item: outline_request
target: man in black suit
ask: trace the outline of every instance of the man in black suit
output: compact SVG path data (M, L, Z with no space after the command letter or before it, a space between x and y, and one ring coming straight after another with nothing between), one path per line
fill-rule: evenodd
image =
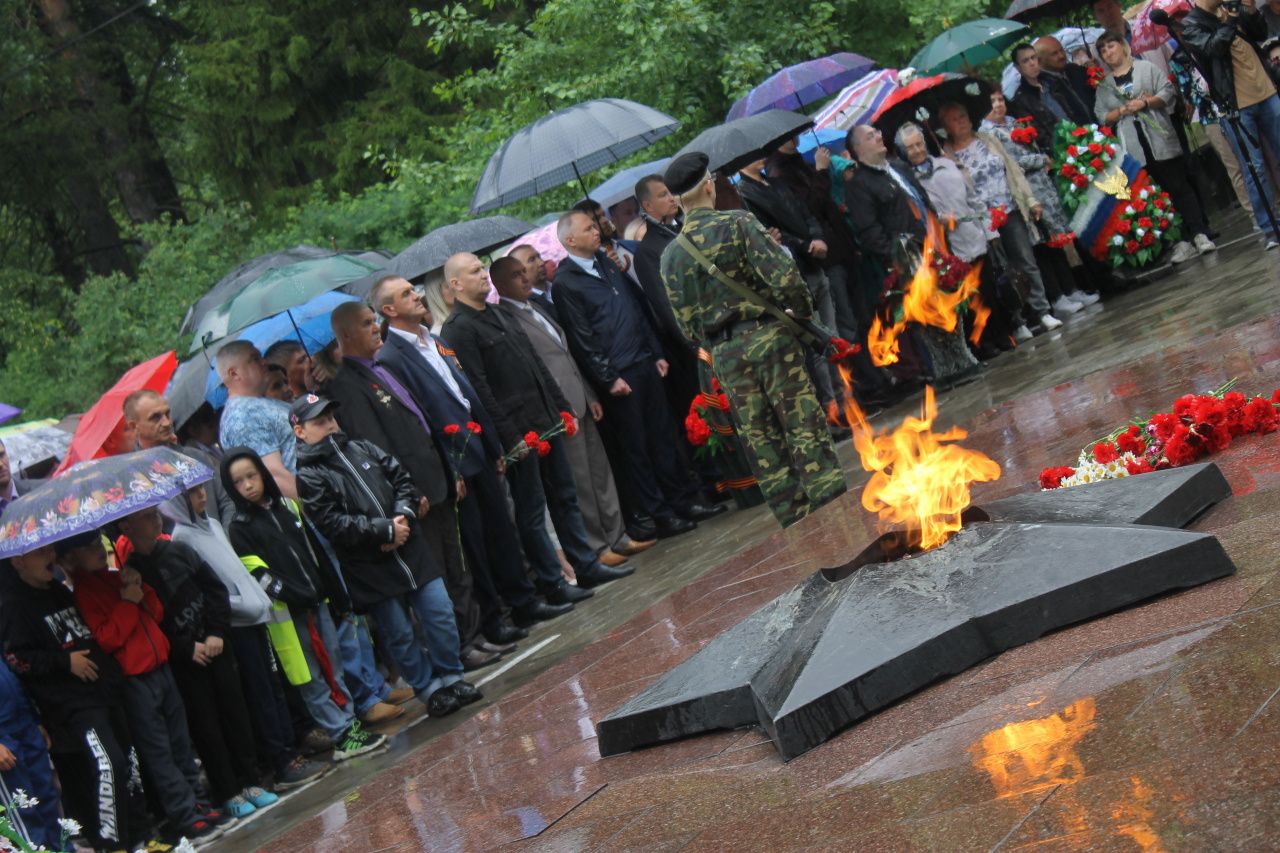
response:
M672 536L692 529L697 521L722 512L726 507L699 504L696 483L683 459L682 438L676 430L662 386L669 369L639 286L621 273L600 249L599 231L593 218L575 210L562 216L557 227L558 237L570 255L557 268L555 280L557 303L570 346L582 369L601 394L611 426L621 436L629 482L642 511L652 519L657 537Z
M440 451L431 428L413 396L390 370L375 360L382 343L376 315L367 306L355 302L341 304L331 315L331 323L343 355L341 368L323 390L326 397L340 405L334 412L341 428L349 437L369 441L400 461L423 496L420 525L432 558L442 566L447 589L454 605L464 668L473 669L496 661L500 654L480 648L480 610L473 597L472 577L466 571L457 534L455 475Z
M542 437L562 422L560 413L570 411L568 402L521 329L485 302L490 285L483 263L473 253L451 255L444 266L444 285L455 293L455 306L440 334L453 350L490 417L511 462L506 469L524 549L535 570L538 587L549 603L575 602L591 596L591 588L632 574L631 567L604 567L588 543L572 474L560 434L546 439L547 453L543 457L526 437ZM567 585L544 521L548 509L562 547L576 575L578 587Z
M380 279L371 291L370 302L387 323L385 344L378 354L379 362L393 371L415 397L465 485L465 498L458 503L462 541L482 605L482 628L491 643L505 643L528 635L524 628L536 622L552 619L573 609L573 603L547 604L539 600L526 572L524 554L501 480L503 449L494 424L451 351L430 332L433 316L415 288L405 279L392 275ZM503 624L500 608L484 608L484 598L495 602L500 598L510 607L518 630ZM467 427L471 422L480 425L478 434Z
M538 251L527 243L512 248L507 255L520 261L524 266L533 290L530 300L541 306L555 322L560 323L559 315L551 295L545 262Z

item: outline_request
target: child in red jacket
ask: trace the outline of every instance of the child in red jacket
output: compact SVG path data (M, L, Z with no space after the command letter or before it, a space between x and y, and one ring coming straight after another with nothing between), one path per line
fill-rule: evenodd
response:
M154 591L133 568L109 572L105 547L99 534L93 532L58 543L59 563L73 582L75 602L97 643L119 663L125 674L125 699L129 729L139 756L145 784L158 801L173 836L205 841L216 837L222 832L212 821L223 821L223 816L200 806L208 798L200 780L183 705L168 662L170 645L160 626L163 616L162 604Z

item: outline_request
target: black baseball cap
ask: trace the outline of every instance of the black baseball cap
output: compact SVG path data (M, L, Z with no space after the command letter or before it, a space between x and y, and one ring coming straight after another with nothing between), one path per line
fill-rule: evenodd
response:
M308 393L295 399L290 406L289 413L290 424L299 425L317 417L329 410L338 406L338 403L319 396L313 393Z

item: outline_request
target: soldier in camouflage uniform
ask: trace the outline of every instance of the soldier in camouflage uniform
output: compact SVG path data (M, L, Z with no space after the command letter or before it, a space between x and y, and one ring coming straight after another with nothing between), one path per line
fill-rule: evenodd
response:
M741 437L754 453L757 482L776 517L785 528L845 491L846 483L806 368L803 344L776 318L759 305L734 292L703 267L677 240L665 248L660 263L661 277L682 333L710 351L720 383L728 395ZM673 160L664 178L672 192L680 195L685 214L684 233L722 272L799 317L810 317L812 309L808 290L793 260L772 240L754 216L744 211L715 211L715 191L705 154L690 153Z

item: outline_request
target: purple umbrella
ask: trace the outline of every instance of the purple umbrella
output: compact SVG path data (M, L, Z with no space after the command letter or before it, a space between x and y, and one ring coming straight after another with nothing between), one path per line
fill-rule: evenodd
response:
M727 121L773 109L799 110L806 105L834 94L876 68L875 61L847 51L789 66L777 72L732 105L727 117Z
M0 403L0 423L4 423L12 419L22 413L23 409L4 403Z

